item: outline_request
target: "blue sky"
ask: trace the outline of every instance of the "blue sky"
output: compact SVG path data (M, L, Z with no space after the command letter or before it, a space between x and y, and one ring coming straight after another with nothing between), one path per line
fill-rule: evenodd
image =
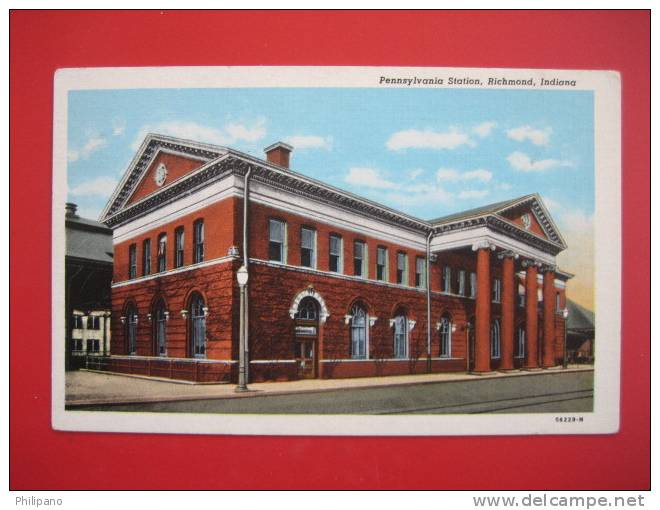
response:
M68 200L79 204L81 215L97 217L147 131L151 131L229 146L263 158L263 148L280 139L293 144L292 169L424 219L428 219L538 191L565 235L576 229L578 238L593 226L594 192L593 94L589 91L437 89L329 89L276 88L270 89L158 89L73 91L69 93L68 138Z

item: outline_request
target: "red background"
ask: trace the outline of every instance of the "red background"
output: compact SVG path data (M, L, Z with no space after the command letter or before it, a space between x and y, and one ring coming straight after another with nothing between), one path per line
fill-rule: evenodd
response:
M343 12L339 13L283 12L27 12L10 13L11 274L10 487L14 489L277 488L636 489L650 488L650 295L648 279L650 246L650 44L650 15L644 11L625 12ZM250 437L77 433L54 432L50 426L50 250L40 249L50 245L53 74L59 67L156 66L163 65L350 65L504 67L619 70L623 78L623 330L621 431L614 435L590 436L406 438Z

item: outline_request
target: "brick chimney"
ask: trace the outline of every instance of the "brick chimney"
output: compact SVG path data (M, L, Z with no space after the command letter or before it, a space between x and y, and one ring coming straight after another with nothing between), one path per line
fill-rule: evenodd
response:
M289 169L290 157L293 147L283 142L277 142L263 149L266 155L267 161L276 165Z

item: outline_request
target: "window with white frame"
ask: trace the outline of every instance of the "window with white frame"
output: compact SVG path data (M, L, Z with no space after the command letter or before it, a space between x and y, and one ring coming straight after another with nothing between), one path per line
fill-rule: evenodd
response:
M128 306L126 313L126 332L127 352L130 356L136 354L137 348L137 329L138 319L137 310L133 304Z
M500 325L498 320L494 320L491 326L491 358L496 359L500 358L501 353Z
M422 288L426 288L426 261L424 257L416 257L415 287Z
M329 269L331 272L342 273L343 271L343 252L342 239L339 235L331 234L329 238Z
M522 308L523 307L525 306L525 287L523 284L519 284L518 287L518 306Z
M73 315L71 322L71 328L74 329L83 329L83 316L81 315Z
M205 304L202 296L198 294L194 294L191 300L190 313L190 353L191 357L202 358L206 357L206 321Z
M470 298L475 298L477 293L477 277L476 273L472 272L470 274L470 295L469 293Z
M83 351L83 339L79 338L75 338L77 339L72 339L72 350L75 351Z
M525 358L525 338L526 334L524 325L522 325L517 328L516 341L514 353L514 357L519 358Z
M377 249L376 277L378 281L389 281L388 268L388 251L386 247L382 246L378 246Z
M355 359L367 359L368 337L368 319L366 311L362 306L355 304L351 310L351 357Z
M167 351L166 326L167 317L165 304L161 298L156 306L154 315L155 321L155 354L158 356L167 356Z
M492 301L498 303L501 301L501 280L497 278L494 278L493 280L492 297Z
M407 254L402 252L397 252L397 284L408 285L408 261Z
M143 275L145 276L151 274L151 239L147 238L143 242L142 260L143 268Z
M354 275L360 277L367 278L367 265L366 261L367 257L367 247L365 242L358 240L354 242L354 252L353 256L354 268Z
M451 355L452 320L449 314L445 313L441 318L440 323L440 357L450 357Z
M555 308L556 312L560 312L561 310L561 296L559 292L556 292L555 298L556 302L556 306Z
M193 263L200 263L204 261L204 244L205 240L204 227L204 223L203 219L199 219L194 222L193 227Z
M183 266L184 262L184 227L178 227L175 231L175 256L174 258L175 262L174 266L177 268Z
M444 266L443 271L443 292L447 293L451 293L452 289L451 281L451 277L452 271L450 266Z
M310 228L302 227L301 230L301 266L311 268L315 268L316 264L316 231Z
M91 315L87 317L87 329L90 330L99 330L100 328L100 317L96 315Z
M158 238L158 247L157 260L158 272L164 272L166 269L166 263L167 241L167 236L165 233L161 233Z
M286 263L286 252L285 248L286 242L286 225L283 221L275 219L269 219L269 260L276 262Z
M464 270L459 270L458 275L458 294L462 296L466 296L466 271Z
M129 247L129 279L136 278L137 274L137 258L136 245L132 243Z
M395 317L394 322L394 358L405 359L408 355L408 321L405 315L401 314Z

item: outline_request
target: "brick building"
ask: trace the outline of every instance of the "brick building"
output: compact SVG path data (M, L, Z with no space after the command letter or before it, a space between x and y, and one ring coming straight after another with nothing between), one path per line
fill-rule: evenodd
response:
M266 161L228 148L151 134L145 139L103 212L102 221L113 229L115 258L112 291L112 352L106 363L110 370L201 381L231 381L237 378L239 353L239 288L235 274L243 264L248 270L246 315L248 373L250 381L366 376L468 370L480 373L496 370L549 368L561 364L563 358L565 287L571 275L556 268L555 256L567 247L538 195L534 194L433 220L420 220L298 173L289 168L291 147L280 142L266 148Z

